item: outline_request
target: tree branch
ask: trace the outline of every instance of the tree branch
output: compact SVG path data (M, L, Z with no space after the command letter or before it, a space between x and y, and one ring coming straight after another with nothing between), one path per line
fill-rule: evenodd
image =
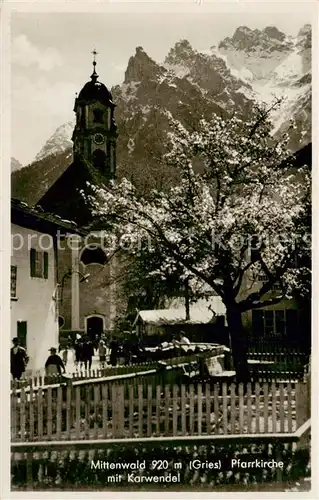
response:
M267 117L270 113L282 100L283 99L277 98L276 98L275 102L267 109L265 111L261 112L261 116L260 117L253 126L251 131L249 135L249 138L253 138L252 137L258 128L261 123L264 122Z

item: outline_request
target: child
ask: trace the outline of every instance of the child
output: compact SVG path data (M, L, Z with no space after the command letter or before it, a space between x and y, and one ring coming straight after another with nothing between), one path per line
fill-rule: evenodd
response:
M74 365L75 363L73 350L69 344L63 348L62 351L62 359L65 366L66 368L69 363L69 369L70 369L72 364Z
M105 342L102 340L100 340L98 349L99 357L100 367L102 370L105 366L106 358L106 349Z

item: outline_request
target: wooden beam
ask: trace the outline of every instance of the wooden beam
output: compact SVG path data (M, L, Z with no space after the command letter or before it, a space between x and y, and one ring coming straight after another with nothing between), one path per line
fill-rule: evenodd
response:
M240 443L244 444L260 442L275 443L282 442L289 443L298 442L303 435L311 429L311 420L309 419L295 433L274 433L248 434L242 435L238 434L222 435L179 436L177 437L171 436L128 438L103 439L95 440L46 441L30 442L23 442L11 443L11 452L25 453L30 451L35 452L45 450L58 450L93 449L100 449L118 445L132 446L136 446L137 443L154 445L163 443L184 444L190 443L197 444L212 443L210 444L224 443L222 444Z

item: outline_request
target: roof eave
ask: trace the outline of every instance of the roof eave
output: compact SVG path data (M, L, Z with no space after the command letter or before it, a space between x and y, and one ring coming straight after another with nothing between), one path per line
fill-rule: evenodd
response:
M38 225L44 227L46 227L49 234L54 233L58 230L66 231L70 234L76 234L84 236L88 233L81 228L77 227L75 223L68 223L57 219L54 214L46 213L42 213L31 207L27 207L16 205L17 201L12 201L11 208L11 222L22 227L27 227L31 226L30 229L31 229Z

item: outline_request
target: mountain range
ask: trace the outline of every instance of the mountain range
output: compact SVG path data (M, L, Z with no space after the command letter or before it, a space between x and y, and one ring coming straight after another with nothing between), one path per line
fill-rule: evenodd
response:
M160 160L165 149L169 129L168 118L169 113L188 128L193 128L201 117L209 119L213 112L226 118L235 111L244 119L248 117L256 103L269 105L277 97L283 99L280 109L272 112L273 134L278 136L288 131L290 139L289 147L293 153L311 142L311 25L305 25L295 37L287 36L276 28L269 26L262 30L239 27L233 35L204 51L196 51L187 40L181 40L171 48L163 62L159 63L150 58L142 47L137 47L133 56L129 59L123 82L111 89L113 100L117 105L116 114L119 135L117 143L117 178L125 176L134 182L139 189L144 192L152 187L162 189L176 181L177 173ZM71 137L74 124L69 122L60 126L44 145L37 155L34 162L24 168L12 171L12 196L32 204L36 203L72 161L72 146Z

